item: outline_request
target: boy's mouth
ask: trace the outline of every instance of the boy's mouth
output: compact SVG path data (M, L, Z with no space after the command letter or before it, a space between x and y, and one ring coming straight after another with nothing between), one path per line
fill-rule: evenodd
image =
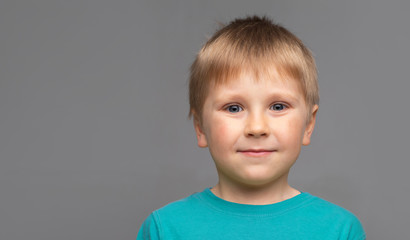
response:
M265 149L246 149L244 150L238 150L238 152L247 156L258 157L260 157L268 155L274 152L275 152L275 150Z

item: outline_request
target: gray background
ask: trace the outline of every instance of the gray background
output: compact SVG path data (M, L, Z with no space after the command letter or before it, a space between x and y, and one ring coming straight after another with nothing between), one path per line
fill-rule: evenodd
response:
M163 1L33 1L1 0L0 8L0 239L16 240L27 239L135 239L139 226L151 211L167 203L214 185L217 179L212 161L207 150L197 148L192 124L188 119L187 85L188 69L197 51L218 26L217 22L224 22L250 14L267 14L299 36L314 53L318 63L321 104L312 144L304 149L290 176L290 182L297 188L332 201L355 213L362 222L370 239L409 239L410 211L408 204L410 196L410 164L408 155L410 130L409 123L410 2L405 0L376 1L370 0L353 1L297 0L275 1L201 1L197 0Z

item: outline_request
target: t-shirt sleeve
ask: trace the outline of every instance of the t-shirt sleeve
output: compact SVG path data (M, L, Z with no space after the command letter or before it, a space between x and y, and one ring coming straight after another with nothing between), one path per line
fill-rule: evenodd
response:
M353 220L350 228L348 240L364 240L366 239L366 235L364 230L359 220L355 217Z
M155 213L150 214L148 217L144 222L139 230L137 237L137 240L155 240L160 239L159 230L158 224L154 215Z

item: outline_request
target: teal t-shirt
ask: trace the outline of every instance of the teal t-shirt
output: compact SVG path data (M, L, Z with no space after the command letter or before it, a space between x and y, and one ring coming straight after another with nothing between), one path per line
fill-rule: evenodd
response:
M240 204L226 201L214 195L208 188L202 192L196 193L188 197L169 204L162 208L155 211L145 220L138 233L137 240L170 239L184 240L207 239L253 239L269 239L286 240L301 239L340 240L344 239L355 240L362 240L366 238L365 233L358 219L350 212L336 205L305 192L284 201L267 205L252 205Z

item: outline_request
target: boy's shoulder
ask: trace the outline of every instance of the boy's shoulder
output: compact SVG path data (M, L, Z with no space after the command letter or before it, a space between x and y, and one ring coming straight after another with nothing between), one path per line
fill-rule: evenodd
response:
M160 208L154 211L153 214L160 215L164 217L162 218L169 217L176 218L179 216L189 215L193 213L192 209L199 209L202 204L204 204L201 195L203 195L203 192L196 192L184 198L171 202Z
M336 216L347 218L356 218L354 214L348 210L336 204L322 198L306 193L312 196L312 201L309 205L308 207L312 212L316 212L320 215L330 215L334 217L338 217Z

